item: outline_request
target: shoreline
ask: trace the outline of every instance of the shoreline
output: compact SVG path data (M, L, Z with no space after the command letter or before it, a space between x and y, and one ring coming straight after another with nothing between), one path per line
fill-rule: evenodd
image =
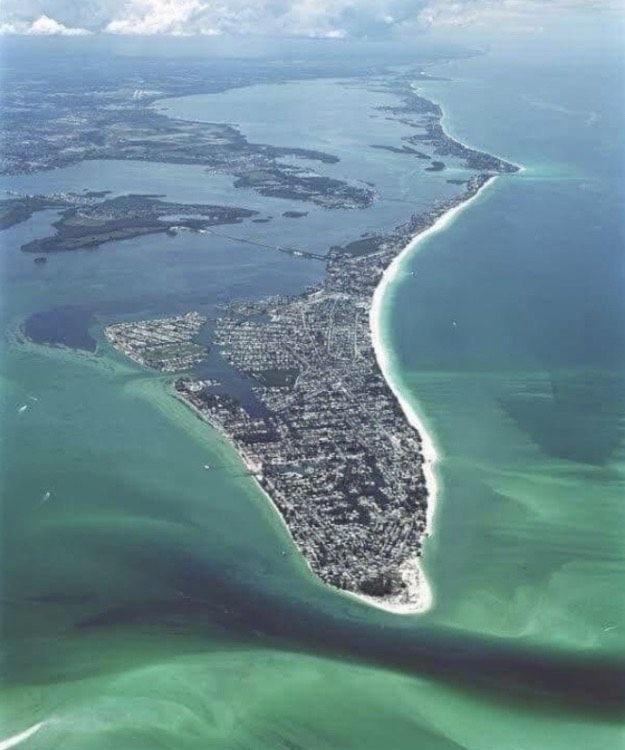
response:
M392 368L390 351L384 347L384 340L382 332L382 321L384 296L400 272L403 262L422 241L451 225L457 216L468 206L490 185L494 184L498 175L492 175L474 194L451 208L435 220L433 224L412 237L384 271L372 297L369 318L371 339L377 363L388 386L397 400L407 421L419 434L421 441L424 473L428 495L425 536L428 537L433 531L433 523L438 496L439 486L435 470L439 457L434 440L428 432L420 415L404 395ZM418 583L418 590L413 591L414 603L386 603L382 600L350 592L343 592L376 607L399 614L421 614L432 608L434 601L433 592L423 568L420 556L408 559L414 567L417 580L405 581L409 586L412 581L413 587Z
M219 425L207 419L205 414L192 403L179 394L170 384L168 389L174 399L191 411L204 424L208 424L224 441L228 448L233 449L237 457L244 465L247 473L267 500L270 508L296 549L299 557L315 580L335 594L340 594L386 612L409 615L424 612L429 609L432 603L430 586L420 564L419 558L410 558L404 563L402 572L412 599L407 602L394 601L390 599L386 600L338 588L327 583L314 571L308 559L300 550L282 513L258 477L258 470L250 461L243 451Z
M361 593L359 586L336 585L332 575L327 583L322 573L314 568L306 553L310 548L293 532L273 494L273 484L268 487L263 474L263 453L248 452L246 444L235 439L219 422L212 419L194 403L193 397L188 398L175 391L176 398L194 411L200 419L211 426L233 449L270 504L311 573L334 593L339 593L380 610L395 614L421 614L433 608L434 596L425 572L420 552L422 540L432 535L439 490L438 478L435 469L439 456L435 443L418 411L403 394L400 379L394 374L390 349L384 347L382 328L383 298L399 273L403 261L420 243L431 235L448 227L466 206L472 203L501 172L517 171L523 168L501 159L501 164L478 166L479 172L468 180L465 191L422 215L413 215L407 224L398 228L390 238L392 244L384 248L379 261L374 260L361 266L370 273L368 283L346 288L346 294L355 295L362 311L362 334L368 331L371 365L379 370L379 376L386 386L390 396L389 403L394 399L407 427L406 440L412 444L418 460L421 508L417 515L419 519L419 535L394 563L395 584L387 587L387 595ZM321 285L335 283L333 258L331 254L326 266L326 278ZM474 150L447 135L443 129L445 137L470 151ZM406 470L414 475L414 467L406 463ZM313 560L317 561L316 550L312 545ZM350 561L358 569L358 557ZM491 157L488 153L477 152L478 156Z
M434 442L418 412L409 402L392 370L390 353L384 346L382 331L382 312L384 295L399 273L402 263L422 241L451 225L457 216L468 206L490 185L494 184L498 174L490 174L479 187L433 220L431 224L417 231L394 257L384 270L369 300L368 320L371 343L375 359L386 384L398 403L406 421L416 432L419 438L423 473L428 494L428 498L423 536L427 538L432 532L439 487L435 469L439 456ZM246 455L246 451L233 440L231 436L211 420L191 402L173 390L176 399L192 409L201 421L210 425L228 444L235 452L266 499L312 575L332 592L385 612L398 615L411 615L422 614L431 609L434 603L434 595L424 570L421 557L415 554L405 559L398 569L405 585L401 592L385 597L377 597L337 587L325 582L313 568L307 557L303 554L279 508L259 477L259 467Z
M230 449L234 450L236 456L244 465L248 476L253 479L256 486L268 501L268 506L285 530L300 559L304 562L308 571L316 581L333 593L342 595L381 610L394 614L416 614L427 611L431 607L432 599L430 586L420 564L419 558L410 558L404 563L402 573L412 597L409 602L386 600L338 588L323 581L314 570L306 556L300 550L285 519L269 493L257 476L257 469L226 432L217 424L207 419L205 414L192 403L180 395L170 384L167 391L180 403L188 409L204 424L208 424L218 435Z

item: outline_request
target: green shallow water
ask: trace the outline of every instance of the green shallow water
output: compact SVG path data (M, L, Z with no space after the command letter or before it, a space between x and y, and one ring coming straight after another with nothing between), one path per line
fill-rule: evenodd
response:
M624 643L622 590L624 563L622 536L625 525L623 439L625 381L621 371L584 362L577 367L544 362L527 336L519 335L519 317L525 315L530 333L544 339L544 328L555 323L542 318L541 302L527 306L524 271L538 260L528 254L460 267L459 258L465 256L477 226L484 229L498 255L509 230L497 223L497 202L515 200L525 189L523 182L491 192L447 230L444 244L433 239L405 264L406 274L398 280L387 309L386 334L394 344L394 364L406 389L426 417L441 455L437 470L443 488L426 554L426 565L435 584L437 602L432 618L481 632L526 638L540 643L622 651ZM522 289L515 300L511 286L496 290L498 278L519 279ZM433 282L432 273L442 271L445 293ZM493 295L473 295L465 289L493 288ZM510 308L517 302L524 311L505 309L502 295ZM480 351L476 343L481 337L488 342ZM453 362L448 349L455 348L457 359ZM427 318L431 328L424 329L420 322Z
M537 60L507 69L506 77L479 60L471 65L445 67L461 79L453 84L436 83L426 90L445 107L447 127L459 137L483 143L492 135L494 149L524 164L527 170L510 181L500 180L442 234L427 241L406 261L389 300L385 322L397 372L427 418L442 453L438 471L444 488L426 558L438 595L433 618L481 632L523 638L537 643L622 653L625 645L623 587L625 560L622 538L625 527L624 435L625 405L622 188L617 165L623 163L622 145L616 135L622 111L609 97L623 70L617 64L591 94L586 87L602 67L559 60L536 81ZM458 117L490 100L487 114L457 132ZM496 127L500 122L520 122L520 137ZM502 94L513 83L517 94L512 100ZM533 99L524 94L534 84Z
M66 681L55 689L56 716L30 742L32 747L105 748L113 747L254 748L296 747L377 749L385 747L449 750L467 747L499 747L532 748L553 746L594 748L618 746L618 728L604 724L595 725L571 716L560 719L521 710L494 710L490 704L427 681L304 654L294 655L264 648L242 649L206 649L206 641L198 641L189 653L168 653L172 647L165 641L152 642L127 635L124 642L134 659L146 650L146 664L130 664L125 659L118 672L103 678ZM33 701L32 689L28 695L13 695L14 706L29 716L47 695L42 689ZM103 649L102 639L83 645L83 658L88 659L92 648ZM153 648L158 648L160 660L151 659Z
M603 130L588 134L580 120L563 141L557 110L527 107L520 96L510 101L488 58L461 64L465 82L428 84L448 113L448 128L474 120L460 136L528 164L527 174L497 182L444 232L431 237L405 265L389 295L384 322L395 369L426 419L439 447L441 493L425 563L437 598L431 613L402 619L362 606L322 586L310 575L276 515L226 444L172 397L168 381L127 364L104 346L96 356L7 342L2 362L3 616L1 736L13 735L42 720L44 726L22 746L37 748L307 748L534 750L568 748L616 748L622 745L623 583L623 388L621 223L614 180L620 156L609 150L601 160L592 146L616 145L607 89L596 94ZM179 258L165 241L153 244L163 278L143 259L144 246L128 242L123 253L85 255L79 279L87 285L123 283L124 262L133 264L132 288L146 278L160 294L174 278L183 304L190 286L176 266ZM511 67L517 89L570 111L575 92L525 69ZM10 281L24 284L6 306L10 324L37 305L47 281L18 266ZM599 74L573 66L575 85L595 86ZM64 275L65 258L50 269L59 296ZM519 130L501 135L495 123L513 118ZM556 141L559 153L540 161Z

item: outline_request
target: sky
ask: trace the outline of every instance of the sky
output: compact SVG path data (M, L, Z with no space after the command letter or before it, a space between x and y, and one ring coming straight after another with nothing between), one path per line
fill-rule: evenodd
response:
M622 19L625 14L625 0L0 0L0 33L36 36L83 36L91 34L127 35L168 35L177 36L258 35L340 39L386 38L427 31L506 30L519 33L540 33L565 18L582 24L586 21L610 24L615 16Z

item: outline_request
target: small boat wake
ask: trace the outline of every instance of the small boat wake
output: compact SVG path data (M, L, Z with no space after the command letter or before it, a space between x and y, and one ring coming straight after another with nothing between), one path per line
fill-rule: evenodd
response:
M38 402L39 399L36 396L30 395L27 396L27 401L19 406L17 410L19 414L23 413L31 408L32 404Z

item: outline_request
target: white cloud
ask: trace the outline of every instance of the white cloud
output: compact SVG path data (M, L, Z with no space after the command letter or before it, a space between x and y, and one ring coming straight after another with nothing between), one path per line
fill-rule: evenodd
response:
M497 26L523 28L527 30L535 30L547 16L554 18L561 17L573 11L578 12L617 11L625 9L625 0L429 0L418 14L417 19L419 23L426 27L466 28L471 27Z
M531 27L541 23L545 15L558 22L572 12L623 9L624 0L0 0L2 6L1 33L81 35L86 29L114 34L132 34L207 35L222 34L302 36L333 38L354 37L359 38L434 28L480 28Z
M514 21L526 11L527 2L519 2L515 0L467 0L460 2L456 0L433 0L424 7L418 15L418 19L423 25L433 27L461 27L489 23L498 20Z
M89 34L90 32L83 28L73 27L68 27L45 15L42 15L33 22L27 33L30 35L57 35L76 36Z
M164 34L180 35L195 34L206 34L211 35L219 33L219 29L214 26L209 19L211 7L197 0L135 0L126 5L118 17L110 21L104 30L109 33L118 34L136 34L141 35Z
M129 0L105 28L106 33L121 34L169 34L176 35L199 34L268 34L339 38L347 36L348 32L340 23L346 11L354 11L357 15L359 4L363 11L371 4L370 0L364 4L358 0L207 0Z
M29 36L81 36L90 34L91 32L83 28L75 27L68 27L61 23L46 15L42 15L31 22L5 22L0 25L0 34L24 35Z

